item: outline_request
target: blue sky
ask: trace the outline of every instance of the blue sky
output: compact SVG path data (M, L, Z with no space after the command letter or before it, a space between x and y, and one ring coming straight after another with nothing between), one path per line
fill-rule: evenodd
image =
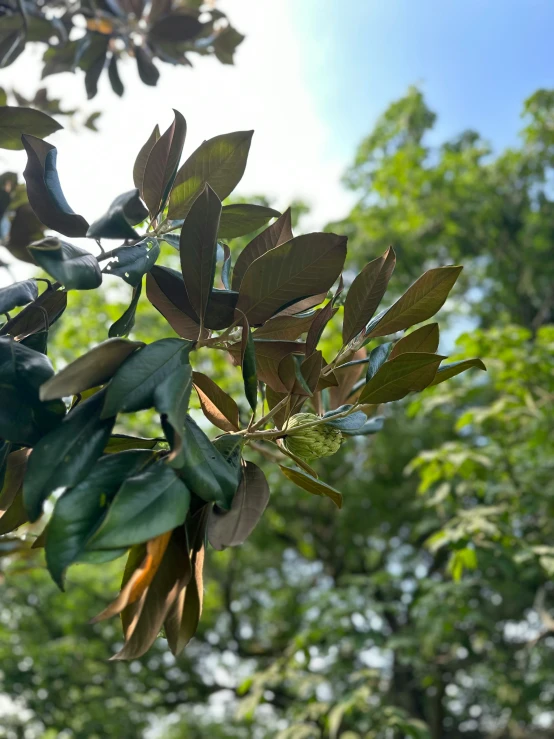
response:
M439 119L434 140L440 141L468 127L476 128L498 148L515 142L523 99L540 86L554 86L554 0L219 0L246 39L237 52L235 67L223 66L212 59L200 58L192 70L161 65L161 80L155 89L140 84L132 58L120 69L127 88L123 100L113 95L104 76L97 99L86 102L82 74L53 76L46 81L51 94L86 111L103 110L98 133L65 130L50 139L59 148L58 169L71 206L91 221L105 211L113 198L132 187L131 171L135 157L156 122L165 127L170 123L172 107L181 110L188 122L185 157L206 138L233 130L256 129L246 173L237 191L241 194L266 194L276 207L284 208L299 196L313 207L302 227L315 230L347 214L355 199L341 184L341 175L353 158L357 145L389 103L403 95L410 84L420 84ZM10 67L0 72L0 84L30 94L39 86L40 49L24 54ZM22 171L25 163L22 153L0 152L0 165Z
M450 136L467 127L474 128L499 147L513 144L521 123L519 117L523 100L537 88L554 86L554 2L550 0L347 0L289 0L296 9L301 39L310 47L305 59L309 84L316 90L318 110L332 124L342 155L351 155L353 146L369 131L372 123L389 102L402 95L410 84L421 84L431 107L439 114L436 137Z

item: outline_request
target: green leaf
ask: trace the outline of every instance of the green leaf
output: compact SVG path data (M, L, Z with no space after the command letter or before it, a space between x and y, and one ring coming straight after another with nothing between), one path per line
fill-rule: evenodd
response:
M393 347L393 343L387 342L389 343L382 344L374 348L370 353L368 357L368 366L366 374L366 382L369 382L375 375L381 367L388 359Z
M247 539L261 518L269 501L270 491L264 474L261 469L251 462L246 462L242 472L241 481L233 499L231 509L227 512L223 511L216 507L211 510L207 528L209 543L217 550L222 550L228 547L239 546Z
M130 546L146 541L171 530L184 523L190 504L190 492L185 484L165 462L159 461L150 466L143 472L126 480L115 496L102 523L87 545L88 550L109 549Z
M126 282L133 287L138 286L142 278L154 265L160 253L160 245L157 239L146 237L143 241L138 244L129 246L122 246L113 250L114 260L109 262L103 270L104 273L114 275L120 277Z
M350 430L351 429L343 429L342 431L343 435L352 436L365 436L374 434L383 429L384 423L384 416L377 416L370 419L362 426L358 428Z
M329 233L315 233L297 237L268 251L253 262L246 271L241 283L237 308L246 315L251 325L258 325L262 324L281 309L303 298L325 292L330 289L342 270L346 254L346 238Z
M184 42L191 41L201 32L203 25L195 15L185 12L170 13L161 17L153 23L149 31L149 37L154 43L159 42Z
M110 454L129 450L148 449L154 449L158 443L158 439L154 439L137 437L121 434L113 434L110 438L104 450L105 453Z
M119 338L112 338L98 345L74 361L44 383L40 389L40 397L43 401L75 395L103 384L110 380L123 362L140 347L144 346L144 342L135 342Z
M283 475L299 487L314 495L324 496L330 498L340 510L342 506L342 495L332 487L321 481L314 478L310 475L303 471L279 465Z
M17 282L0 289L0 314L7 313L16 307L23 306L35 300L38 296L38 286L36 281L32 279Z
M158 385L154 392L154 404L157 411L173 429L172 448L171 460L178 455L181 449L183 429L188 408L192 386L192 370L189 364L184 364L179 366Z
M106 395L102 415L102 419L114 416L119 412L133 412L154 406L154 393L158 385L180 365L188 363L188 356L193 343L177 339L162 339L146 346L129 357L117 371L106 390Z
M180 254L181 268L188 298L202 325L212 289L215 275L217 244L217 235L221 210L221 202L210 186L206 185L192 205L184 221L180 237Z
M233 270L232 288L238 291L245 273L252 262L273 248L292 239L293 237L291 226L291 210L289 207L277 220L253 239L242 251L239 255Z
M98 81L106 63L109 41L109 37L102 37L98 39L95 38L96 43L90 44L87 51L94 49L94 56L87 64L85 70L85 87L87 94L87 99L93 99L96 95L98 91Z
M141 201L138 189L134 189L119 196L114 200L105 214L97 220L92 223L87 232L87 237L98 239L104 238L109 239L138 239L140 235L131 227L141 222L148 216L148 210Z
M120 77L117 65L117 58L115 54L112 54L109 64L108 69L108 74L110 83L113 91L120 97L124 94L124 87Z
M22 134L28 134L41 139L63 128L59 123L47 114L32 108L4 106L0 108L0 148L15 150L23 149Z
M5 455L4 461L2 485L0 487L0 536L12 531L27 520L26 513L22 509L21 492L29 451L28 449L21 449ZM11 445L7 444L6 449L8 453Z
M253 412L256 412L258 397L258 381L256 355L254 340L247 319L243 314L239 314L241 318L242 332L240 348L240 365L242 370L244 389L246 398Z
M442 306L446 300L462 269L462 266L448 266L429 270L423 275L407 290L405 294L388 309L372 329L367 333L367 337L377 337L394 333L431 318Z
M192 376L193 383L198 395L202 410L209 421L222 430L228 432L239 431L239 409L233 398L226 393L212 380L207 376L198 372L194 372Z
M164 317L176 333L183 338L195 340L199 337L199 324L186 295L182 276L174 270L154 266L146 277L146 292L148 300Z
M44 225L66 236L73 237L81 237L86 235L89 225L81 215L75 214L68 204L62 191L56 167L57 151L55 147L33 136L23 135L22 140L27 153L27 164L23 174L27 184L27 195L34 212Z
M281 216L280 212L265 206L253 204L232 204L223 206L220 221L218 235L219 239L230 239L242 236L257 230L266 224L272 218Z
M406 396L409 392L422 390L432 382L438 367L443 358L439 355L424 353L404 353L389 361L384 363L363 389L359 399L359 403L376 404L385 403L400 399Z
M367 264L354 280L347 294L344 309L344 318L342 334L343 344L347 345L363 330L373 316L385 293L387 286L396 264L396 254L390 246L382 256Z
M142 196L152 216L155 217L163 207L175 177L183 149L187 128L185 119L178 111L174 110L174 122L154 144L149 154L144 170L142 189Z
M178 172L171 193L167 218L174 219L185 218L196 198L208 183L221 201L230 195L242 177L245 169L253 131L243 131L218 136L203 142L200 146L187 160Z
M149 156L155 144L160 137L160 133L158 125L156 124L149 138L141 149L135 161L133 169L133 181L142 196L143 194L143 187L144 175Z
M334 427L342 431L355 432L362 428L365 424L367 420L367 416L362 411L357 411L345 417L329 420L325 425Z
M437 323L431 323L419 328L407 335L402 337L394 346L390 355L391 359L402 353L409 352L422 352L433 353L437 351L439 342L439 328Z
M188 416L185 421L184 429L183 444L179 459L174 463L178 468L179 474L191 491L206 502L215 502L227 511L230 507L239 482L237 471L225 459L215 446L192 419Z
M160 74L156 66L153 62L151 52L147 51L145 47L141 46L134 46L134 53L137 64L137 68L140 79L145 84L149 86L156 86L159 78Z
M102 453L109 439L115 421L114 417L102 419L100 415L104 401L104 391L100 391L72 409L57 428L42 438L34 447L30 457L24 483L24 502L31 521L36 521L41 514L44 500L57 488L76 485L87 476Z
M135 324L135 316L137 307L142 291L142 282L140 282L133 289L131 301L128 307L119 319L112 324L109 329L108 334L109 337L121 337L128 336Z
M232 264L231 253L229 246L225 244L222 245L223 255L223 262L221 272L221 280L226 290L230 291L231 287L230 283L231 275L231 268ZM237 300L238 298L238 292L237 294Z
M39 399L39 387L54 374L50 360L43 354L25 346L9 337L1 337L0 342L0 438L19 444L32 445L38 441L42 434L56 427L65 413L65 405L60 402L42 404Z
M68 289L88 290L97 288L102 283L102 275L98 262L94 256L82 248L56 238L50 237L34 243L28 247L30 252L35 260L48 274L61 283Z
M486 371L486 367L482 360L477 358L471 358L473 359L463 360L444 365L439 367L434 379L430 384L430 386L435 386L471 368L477 368Z
M112 454L99 459L87 477L76 486L68 490L57 501L47 531L45 550L47 566L55 582L63 589L64 573L69 566L80 559L85 550L87 542L102 521L110 504L120 487L127 478L136 475L139 470L152 459L152 453L145 450L135 450Z
M50 327L62 314L67 306L67 292L63 290L53 290L49 288L42 293L39 297L4 325L0 330L0 335L10 335L16 337L20 340Z

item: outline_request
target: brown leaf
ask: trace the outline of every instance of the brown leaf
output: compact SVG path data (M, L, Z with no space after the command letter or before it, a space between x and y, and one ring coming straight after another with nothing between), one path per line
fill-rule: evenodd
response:
M154 144L148 157L144 171L142 190L143 198L152 216L156 216L168 195L168 191L177 171L183 148L186 134L186 122L184 118L178 111L174 110L174 122Z
M192 372L193 384L198 395L202 409L208 420L223 431L232 432L238 431L240 427L239 418L239 409L235 401L226 393L212 380L207 376L198 372Z
M293 238L291 223L291 210L289 207L277 220L253 239L243 250L238 257L233 270L232 285L232 289L238 291L245 273L248 268L253 261L271 249Z
M254 332L253 336L255 340L260 338L276 340L287 340L294 341L309 330L322 311L315 311L313 314L301 317L280 315L272 318Z
M334 387L330 387L329 395L330 401L330 411L346 403L351 393L353 387L360 378L363 372L365 372L366 364L350 366L344 369L335 369L333 374L338 381L338 386ZM361 348L352 355L351 360L364 359L367 355L366 348Z
M284 357L293 353L301 355L305 354L305 344L299 342L283 341L260 340L254 343L256 358L256 363L258 379L263 382L277 392L287 393L287 389L279 377L278 370L279 364ZM230 352L234 362L238 363L240 352L240 342L229 347Z
M410 352L401 354L391 360L385 362L369 382L363 388L359 399L361 403L377 404L390 402L405 397L409 392L422 390L432 383L440 363L445 357L435 354Z
M146 275L146 292L148 300L164 317L176 333L183 338L194 340L198 338L199 326L197 319L191 317L189 313L193 312L182 284L177 273L173 276L172 272L156 266ZM202 335L207 337L207 331Z
M439 340L439 328L437 323L431 323L419 328L407 335L402 337L394 346L389 356L389 361L400 354L408 352L420 352L433 353L437 351Z
M150 136L139 152L135 161L133 172L133 181L136 187L143 196L143 190L144 176L148 158L154 146L160 137L160 132L157 123Z

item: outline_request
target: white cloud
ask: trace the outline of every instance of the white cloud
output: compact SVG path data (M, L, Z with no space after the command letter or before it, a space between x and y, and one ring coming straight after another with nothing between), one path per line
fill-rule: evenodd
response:
M161 65L161 76L157 88L147 88L140 83L132 60L128 60L121 71L126 87L124 99L115 98L104 75L97 100L86 104L87 110L102 109L101 133L63 131L48 139L59 147L58 166L63 187L73 208L91 220L99 216L116 195L132 187L132 167L136 154L157 121L165 126L171 121L171 108L178 108L188 120L188 133L184 151L186 156L206 138L232 130L256 129L246 173L237 191L243 194L266 194L280 207L286 207L293 198L300 197L310 203L313 209L307 225L316 229L347 211L351 198L340 186L340 177L346 163L340 160L333 144L336 134L328 123L318 117L316 91L308 88L304 64L309 44L298 38L294 22L292 0L228 0L221 4L237 27L247 38L237 52L236 66L223 66L213 59L199 58L193 69ZM38 86L39 54L31 60L26 56L4 72L2 84L31 92ZM84 104L83 75L64 74L46 79L52 95L62 98L66 107ZM0 162L22 170L25 162L25 153L0 153Z

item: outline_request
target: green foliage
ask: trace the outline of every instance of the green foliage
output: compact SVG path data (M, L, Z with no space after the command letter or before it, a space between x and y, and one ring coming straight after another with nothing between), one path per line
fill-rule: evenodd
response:
M259 204L221 205L244 173L252 132L231 133L206 141L180 166L186 133L186 120L175 110L174 122L160 137L156 128L137 157L133 172L136 189L119 196L92 226L68 206L56 170L56 148L37 138L23 134L28 160L25 175L30 206L44 225L67 236L85 236L98 243L100 255L52 236L28 245L27 255L54 280L40 296L34 281L0 290L0 297L10 309L29 303L1 328L0 355L9 384L1 429L5 466L11 470L13 455L27 468L21 480L8 475L5 512L15 529L39 519L50 496L64 488L35 547L45 546L48 569L61 587L66 570L77 561L100 565L129 552L120 594L95 620L121 614L125 643L114 659L137 659L151 647L162 628L175 655L187 645L197 630L203 603L203 568L206 540L219 550L241 545L254 529L268 504L269 488L262 468L243 456L261 454L274 465L289 458L298 468L279 465L286 478L307 492L342 504L342 495L306 463L337 452L344 437L373 434L379 429L378 406L430 386L444 357L421 349L438 342L436 330L419 341L399 342L396 356L389 358L392 342L374 347L367 358L368 372L360 381L367 345L375 337L393 334L432 317L444 303L462 268L446 267L430 269L389 309L374 317L396 263L392 248L365 268L353 282L341 311L338 300L342 290L347 238L330 233L292 234L290 209L282 215ZM44 353L49 328L64 312L68 293L98 289L105 278L133 286L131 305L104 335L108 306L98 299L89 351L80 349L82 341L69 340L67 363L56 376ZM147 343L117 338L129 334L141 312L141 285L146 274L146 298L166 319ZM202 371L207 357L222 354L242 369L244 387L228 392ZM233 251L219 239L260 227L275 215L279 218L252 239L236 259L237 271L232 271ZM331 357L323 358L324 331L334 318L344 318L343 341ZM159 258L175 265L174 245L178 247L180 272L155 263ZM125 242L106 253L100 240L118 238ZM121 427L132 431L134 423L141 428L137 437L113 434ZM191 409L192 387L198 397L203 421ZM94 62L87 73L88 84L95 86L99 69ZM448 375L477 365L473 362L445 371ZM40 334L40 344L21 344ZM324 307L319 308L335 284L336 289ZM165 239L170 245L169 259L161 244ZM19 452L33 446L21 461Z
M91 5L86 2L78 3L68 12L63 3L58 0L47 2L5 3L0 20L0 67L7 67L25 50L26 44L42 43L48 46L42 57L42 78L64 72L83 71L86 92L89 99L97 94L99 80L106 68L109 81L115 95L122 96L125 90L118 69L120 61L129 57L135 57L139 77L144 84L150 86L156 85L160 75L154 60L191 67L190 54L213 55L223 64L233 64L234 52L244 37L232 27L225 14L211 5L204 7L194 0L179 2L156 0L151 5L138 0L124 0ZM84 30L76 19L81 16L87 20ZM44 92L33 101L46 104Z

